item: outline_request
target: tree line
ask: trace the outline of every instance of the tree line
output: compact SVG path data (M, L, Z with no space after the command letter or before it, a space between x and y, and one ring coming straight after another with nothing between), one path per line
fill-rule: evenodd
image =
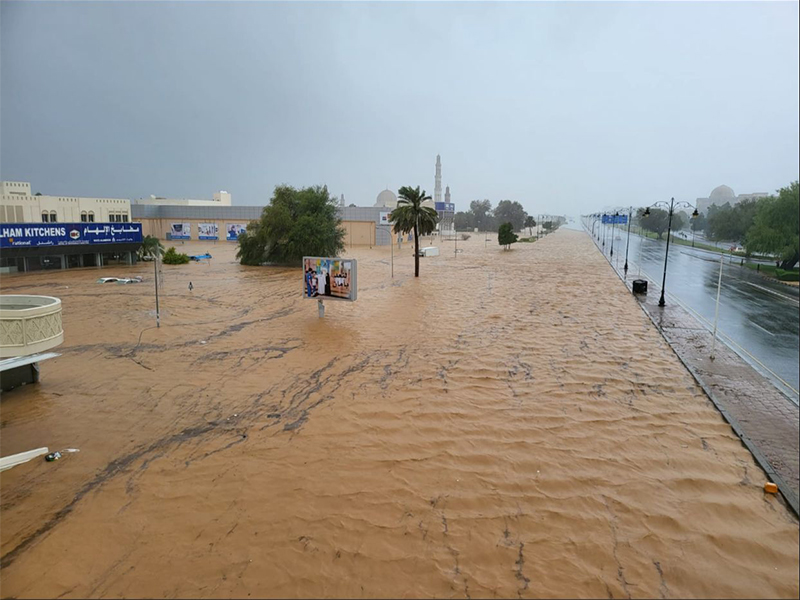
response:
M501 225L510 223L513 231L520 231L527 228L532 236L532 229L537 226L537 222L532 215L528 215L521 204L517 201L501 200L494 209L489 199L471 201L469 210L455 213L454 224L456 230L472 230L476 228L480 231L498 232ZM556 229L566 220L562 217L557 217L540 224L547 230Z
M747 255L758 253L769 254L780 257L780 269L791 270L800 260L800 205L798 180L778 190L777 194L758 199L743 200L732 206L728 202L721 206L713 205L709 207L707 215L691 219L684 213L673 214L672 229L679 230L690 224L693 231L704 230L706 238L713 241L729 241L743 245ZM660 238L667 229L668 211L652 208L648 217L642 217L644 209L638 209L635 222L644 229L656 233Z

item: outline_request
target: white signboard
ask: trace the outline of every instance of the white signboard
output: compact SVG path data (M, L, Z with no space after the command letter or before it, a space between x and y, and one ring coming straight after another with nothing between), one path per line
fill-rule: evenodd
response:
M198 223L198 238L201 240L218 240L218 225L215 223Z
M387 212L380 212L379 215L379 224L382 225L389 226L392 224L389 218L390 214L391 216L391 211Z
M170 231L170 235L171 239L185 239L187 240L191 238L191 223L171 223Z

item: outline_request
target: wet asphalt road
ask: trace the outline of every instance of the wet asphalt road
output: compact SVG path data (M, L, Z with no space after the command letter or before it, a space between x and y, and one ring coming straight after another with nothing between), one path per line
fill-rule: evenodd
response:
M745 267L738 266L741 259L734 257L733 265L727 256L724 261L719 311L718 331L722 339L754 367L773 381L797 403L800 384L800 306L798 288L771 281ZM666 302L679 301L686 307L710 330L713 326L720 260L718 254L675 244L670 245L666 287L667 293ZM629 277L638 277L640 260L643 275L661 285L666 247L666 242L641 237L631 232L629 252ZM621 270L624 264L627 234L618 230L614 243L614 264ZM605 253L610 255L610 232L606 239Z

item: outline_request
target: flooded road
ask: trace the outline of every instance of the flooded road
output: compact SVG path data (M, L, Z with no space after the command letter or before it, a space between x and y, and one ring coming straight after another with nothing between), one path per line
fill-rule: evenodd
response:
M299 269L241 267L233 260L233 244L187 243L183 249L213 254L212 263L165 267L161 329L154 329L152 265L4 277L3 292L53 295L62 299L65 340L60 357L42 364L42 383L4 394L0 406L2 456L41 446L81 449L53 464L37 460L1 473L2 596L327 597L641 597L797 597L798 524L778 498L763 494L764 475L583 233L563 230L534 244L517 244L508 253L474 235L457 254L444 242L441 256L422 259L421 278L414 280L411 247L395 253L392 280L389 248L357 248L346 255L359 259L359 300L354 304L326 302L326 317L318 319L316 302L301 299L302 277ZM142 285L98 285L97 276L143 274Z
M800 317L797 288L768 279L745 267L740 266L740 259L735 259L732 265L729 255L724 261L720 303L718 330L723 341L759 372L768 378L797 405L800 385ZM668 267L667 292L691 312L708 330L713 330L720 260L720 255L702 250L671 243ZM629 259L632 266L629 275L647 277L656 283L660 292L666 247L665 242L639 236L632 233L630 237ZM617 268L623 269L627 237L625 230L616 232L614 261ZM610 254L610 232L605 247L605 253Z

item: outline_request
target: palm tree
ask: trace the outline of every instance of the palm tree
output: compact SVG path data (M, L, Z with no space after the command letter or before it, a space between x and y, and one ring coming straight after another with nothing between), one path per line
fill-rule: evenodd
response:
M533 216L527 216L524 225L526 227L529 229L529 235L532 236L532 228L536 226L536 222Z
M397 192L399 197L397 206L388 217L394 224L394 233L406 233L413 232L415 247L415 277L419 277L419 243L420 235L428 235L433 232L438 221L438 215L435 210L421 205L425 202L431 200L424 190L420 191L420 187L413 188L409 186L403 186Z
M148 235L143 238L142 245L138 252L139 258L142 259L147 256L155 258L160 258L164 253L164 248L159 239L154 236Z

